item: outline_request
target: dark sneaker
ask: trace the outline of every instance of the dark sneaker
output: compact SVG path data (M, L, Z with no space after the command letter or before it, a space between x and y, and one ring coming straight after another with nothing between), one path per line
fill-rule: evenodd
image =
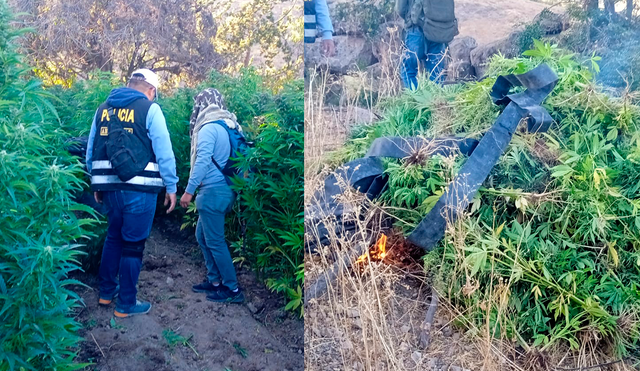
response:
M147 302L142 302L137 299L136 305L126 308L120 307L118 304L114 312L115 317L124 318L136 315L145 314L149 312L151 308L151 303Z
M220 284L216 286L205 280L202 283L198 284L192 286L192 291L198 293L207 293L207 294L215 292L220 290L221 286Z
M119 286L120 285L116 286L115 292L111 295L104 295L100 294L99 297L99 305L101 305L106 306L111 304L114 299L118 296L119 292Z
M243 303L245 299L242 291L239 287L237 292L232 291L226 287L224 287L216 292L209 293L206 298L207 300L215 302L230 303Z

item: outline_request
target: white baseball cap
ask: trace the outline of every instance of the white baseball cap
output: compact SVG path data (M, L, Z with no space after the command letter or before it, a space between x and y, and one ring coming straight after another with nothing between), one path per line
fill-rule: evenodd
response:
M141 79L146 82L153 86L156 90L157 92L159 84L159 80L157 74L152 71L148 69L138 69L132 73L131 79L138 78L136 79ZM137 74L144 76L142 77L134 76Z

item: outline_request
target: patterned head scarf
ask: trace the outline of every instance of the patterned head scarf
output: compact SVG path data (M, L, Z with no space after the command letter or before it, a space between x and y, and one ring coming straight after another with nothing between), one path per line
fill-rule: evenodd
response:
M190 129L189 133L192 137L196 122L198 117L201 112L210 105L214 104L221 108L221 109L226 110L226 106L222 95L217 89L207 88L202 91L197 95L195 96L194 101L195 101L191 117L190 118Z

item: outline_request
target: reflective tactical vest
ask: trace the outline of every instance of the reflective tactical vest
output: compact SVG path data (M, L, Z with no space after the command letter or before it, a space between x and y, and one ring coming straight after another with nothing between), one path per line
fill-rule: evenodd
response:
M315 43L317 32L316 9L316 4L315 0L304 0L304 43Z
M93 144L91 179L91 187L93 191L108 191L123 190L154 193L158 193L163 189L164 185L146 127L147 114L153 102L141 97L125 107L119 108L110 107L107 103L103 103L96 112L96 131ZM109 145L109 132L121 129L133 137L129 138L128 145L123 148L126 155L131 157L134 171L134 176L125 181L120 178L110 160L109 153L114 144Z

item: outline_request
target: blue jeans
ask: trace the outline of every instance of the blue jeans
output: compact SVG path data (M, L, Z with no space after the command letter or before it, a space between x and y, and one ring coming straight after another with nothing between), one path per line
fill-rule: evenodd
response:
M225 238L225 215L231 211L235 198L234 192L226 185L201 189L196 197L196 206L199 216L196 229L196 238L203 252L204 257L207 270L207 278L209 282L220 282L231 290L235 290L237 286L236 272L233 263Z
M156 208L157 194L153 193L122 191L103 192L103 201L108 210L108 228L99 271L101 297L108 298L112 297L115 292L118 283L116 278L119 274L120 289L119 294L119 306L126 308L136 304L137 284L140 271L144 245L150 233Z
M406 30L405 44L408 49L404 57L401 69L401 76L404 86L414 91L417 87L417 81L419 61L423 62L431 80L441 84L444 79L444 58L447 45L443 43L437 43L426 40L420 27L414 26Z

